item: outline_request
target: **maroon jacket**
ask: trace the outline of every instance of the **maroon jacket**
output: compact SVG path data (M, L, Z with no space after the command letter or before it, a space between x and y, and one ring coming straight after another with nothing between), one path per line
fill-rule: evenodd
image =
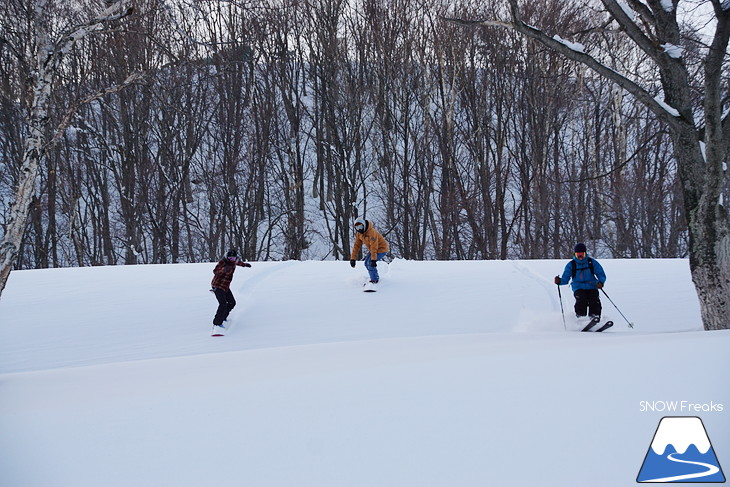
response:
M214 277L211 283L211 287L221 289L224 291L229 291L231 282L236 268L236 266L247 267L251 267L250 264L237 259L234 265L227 257L219 261L214 269Z

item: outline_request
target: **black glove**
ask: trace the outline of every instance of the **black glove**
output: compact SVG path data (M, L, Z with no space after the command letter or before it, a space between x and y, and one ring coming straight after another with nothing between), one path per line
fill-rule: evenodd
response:
M371 260L371 266L374 268L378 267L377 266L377 261L373 260Z
M244 263L243 266L248 268L252 267L250 263Z
M353 269L356 265L356 262L353 258L351 261L350 259L350 264Z
M556 285L560 285L561 284L561 280L560 276L555 276L554 281Z
M604 284L603 283L599 281L596 286L597 286L597 290L598 288L599 290L603 288Z

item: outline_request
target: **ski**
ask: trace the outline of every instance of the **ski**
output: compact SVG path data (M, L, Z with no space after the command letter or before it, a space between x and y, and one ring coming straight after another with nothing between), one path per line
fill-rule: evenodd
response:
M602 332L609 328L610 328L614 325L613 321L607 321L606 323L596 330L594 331L597 332Z
M217 325L213 325L213 327L211 335L213 337L224 336L225 328L222 326Z
M595 317L590 320L590 322L580 331L585 332L587 332L591 330L594 326L598 324L601 318Z
M594 330L592 329L597 323L598 325L599 320L593 320L584 328L583 328L582 332L602 332L610 328L614 325L613 321L608 321L598 328Z

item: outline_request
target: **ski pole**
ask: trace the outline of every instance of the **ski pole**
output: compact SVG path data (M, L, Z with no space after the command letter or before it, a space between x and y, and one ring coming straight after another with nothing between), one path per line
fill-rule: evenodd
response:
M626 321L630 328L634 328L634 326L626 317L616 305L602 287L601 290L604 294L606 297Z
M567 331L567 327L565 318L563 305L561 292L559 283L557 286L559 297L561 308L561 312L565 331Z

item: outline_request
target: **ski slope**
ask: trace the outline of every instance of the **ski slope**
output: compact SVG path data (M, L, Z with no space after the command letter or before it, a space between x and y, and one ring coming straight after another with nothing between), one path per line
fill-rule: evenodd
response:
M604 333L578 333L569 286L561 287L565 324L554 279L568 260L423 262L399 260L380 266L381 280L377 293L360 292L367 275L361 263L353 271L347 262L260 262L237 270L231 287L239 303L229 318L226 337L209 337L217 301L208 290L214 263L80 268L13 272L0 303L0 485L4 487L225 486L603 486L633 485L662 416L701 416L721 465L730 465L730 393L726 384L730 362L730 332L701 332L698 304L686 260L604 260L607 293L636 327L632 329L603 294L604 317L616 325ZM644 410L643 401L700 405L700 410L672 411Z

